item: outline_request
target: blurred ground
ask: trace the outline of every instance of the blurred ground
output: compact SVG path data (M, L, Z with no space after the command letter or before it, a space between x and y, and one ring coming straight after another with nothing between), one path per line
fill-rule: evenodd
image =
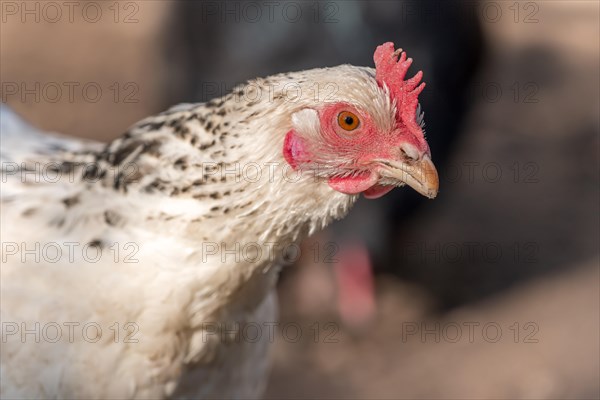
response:
M336 281L332 265L306 258L286 271L280 289L281 327L298 324L303 332L297 343L280 330L273 353L274 366L267 398L484 398L489 399L600 398L599 163L599 5L596 1L550 2L521 2L516 17L511 2L491 2L502 9L502 18L481 19L488 50L484 64L470 87L474 104L467 115L462 134L447 164L438 166L441 173L441 196L419 208L394 239L398 276L376 275L376 314L362 326L347 326L339 314ZM98 23L3 23L0 38L2 99L42 128L108 141L124 131L130 124L183 99L180 68L169 55L173 46L167 39L172 22L170 2L153 1L140 3L136 24L113 24L110 3L101 3L106 16ZM104 92L98 102L62 97L58 102L36 101L35 96L8 95L6 83L65 82L97 82ZM337 240L329 231L306 243L305 248ZM522 23L529 16L538 22ZM122 8L120 19L130 10ZM364 206L377 208L376 202Z
M428 299L422 291L386 276L379 278L377 286L378 314L368 331L357 337L343 329L337 331L341 321L335 319L335 313L313 312L299 316L298 312L284 307L281 324L288 331L278 334L274 354L275 363L267 398L296 399L354 398L359 399L567 399L598 399L599 340L598 329L598 279L597 258L576 267L573 272L517 287L501 295L478 304L460 308L442 316L431 314L426 306ZM296 344L296 330L291 327L293 323L300 325L303 335ZM319 337L314 335L315 323L321 328Z

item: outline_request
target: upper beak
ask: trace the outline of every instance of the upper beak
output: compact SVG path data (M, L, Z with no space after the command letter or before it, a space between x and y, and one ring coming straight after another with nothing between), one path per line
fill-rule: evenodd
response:
M407 184L419 193L431 199L435 198L438 192L439 186L439 179L437 171L429 156L425 155L418 160L411 160L407 162L399 161L379 161L380 167L379 173L383 178L387 178Z

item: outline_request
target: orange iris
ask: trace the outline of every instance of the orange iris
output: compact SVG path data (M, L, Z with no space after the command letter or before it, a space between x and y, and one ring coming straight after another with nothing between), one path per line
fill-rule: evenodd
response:
M358 117L354 113L347 111L342 111L338 116L338 123L341 128L347 131L351 131L356 129L359 125L360 122Z

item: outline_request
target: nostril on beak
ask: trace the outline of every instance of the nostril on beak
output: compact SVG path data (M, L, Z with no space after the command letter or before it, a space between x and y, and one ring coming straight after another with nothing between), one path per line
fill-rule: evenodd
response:
M415 146L414 146L410 144L406 143L401 145L400 149L402 156L410 160L417 161L420 157L419 158L419 153Z

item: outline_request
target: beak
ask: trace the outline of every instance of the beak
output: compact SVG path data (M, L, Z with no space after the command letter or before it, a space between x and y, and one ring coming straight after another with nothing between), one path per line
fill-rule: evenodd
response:
M408 185L421 194L431 199L435 198L438 192L439 186L439 179L437 171L429 156L425 154L421 159L409 162L381 160L379 161L380 167L379 172L382 178L387 181L391 180L395 183L401 182Z

